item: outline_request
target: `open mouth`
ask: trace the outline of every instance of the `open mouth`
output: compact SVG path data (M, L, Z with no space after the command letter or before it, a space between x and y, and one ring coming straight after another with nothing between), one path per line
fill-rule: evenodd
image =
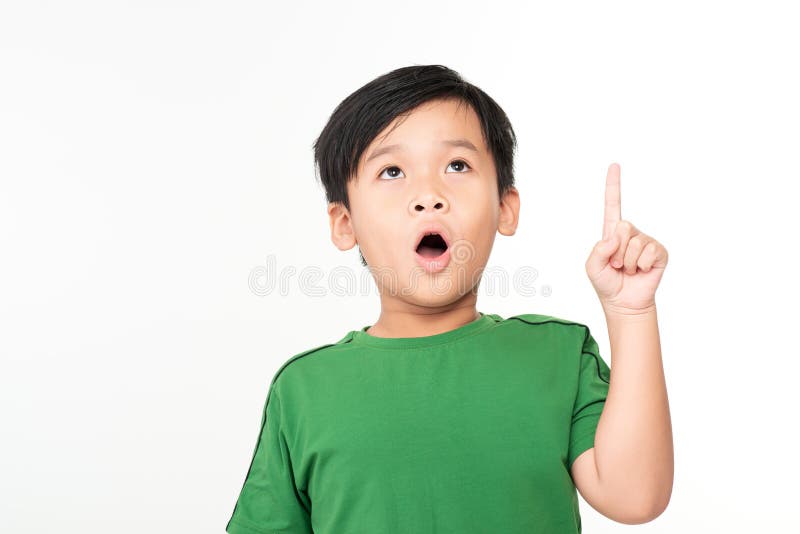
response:
M417 253L424 258L431 259L441 256L448 248L447 244L440 234L433 232L423 236L416 249Z

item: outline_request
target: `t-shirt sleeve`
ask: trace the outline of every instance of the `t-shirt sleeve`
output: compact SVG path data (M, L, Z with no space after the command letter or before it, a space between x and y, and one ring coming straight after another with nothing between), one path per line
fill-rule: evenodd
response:
M312 533L309 508L294 483L290 454L283 429L281 402L273 380L269 390L262 414L261 428L250 465L231 517L225 529L230 534L271 534L276 532L297 533Z
M610 380L610 367L600 355L598 346L587 326L582 331L584 335L578 369L578 386L573 409L568 456L568 467L571 471L573 462L580 454L593 447L596 430L605 402L608 393Z

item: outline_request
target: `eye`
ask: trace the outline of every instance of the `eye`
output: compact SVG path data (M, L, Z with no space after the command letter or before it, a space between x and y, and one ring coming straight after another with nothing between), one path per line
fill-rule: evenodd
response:
M463 170L457 171L455 173L464 173L467 169L471 169L470 165L462 160L458 159L453 161L448 165L448 169L453 164L460 165ZM388 171L399 171L402 175L402 171L396 166L390 166L384 168L378 175L379 178L383 178L385 173ZM392 180L396 178L402 177L395 174L389 176ZM391 181L390 179L386 181Z
M471 169L471 167L467 163L462 160L454 160L454 161L449 164L451 165L456 164L460 164L467 167L467 168ZM464 171L456 171L459 173L466 172Z
M395 169L401 172L402 174L402 171L396 166L391 166L384 168L379 174L379 178L383 176L383 174L387 171ZM397 176L392 176L392 179L397 178Z

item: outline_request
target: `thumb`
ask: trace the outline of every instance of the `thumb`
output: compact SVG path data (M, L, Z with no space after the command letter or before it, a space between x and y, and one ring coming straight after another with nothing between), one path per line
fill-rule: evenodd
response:
M619 238L615 233L608 238L598 241L595 245L586 263L586 269L589 274L599 273L609 264L611 256L617 251L619 244Z

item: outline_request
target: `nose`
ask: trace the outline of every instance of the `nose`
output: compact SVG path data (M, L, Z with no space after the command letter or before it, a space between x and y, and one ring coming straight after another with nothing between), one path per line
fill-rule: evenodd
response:
M431 194L418 198L411 202L410 207L410 212L418 212L431 211L439 213L446 213L449 209L449 203L444 197L437 194Z

